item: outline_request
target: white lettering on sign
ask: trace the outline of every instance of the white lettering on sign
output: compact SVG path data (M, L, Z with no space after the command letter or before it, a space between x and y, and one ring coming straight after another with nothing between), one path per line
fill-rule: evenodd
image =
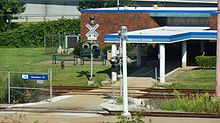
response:
M95 30L99 27L99 24L94 25L96 26L91 26L88 22L86 25L86 26L89 30L89 32L85 35L87 36L87 40L97 40L97 39L99 35Z
M28 75L26 74L22 74L22 79L28 79Z
M33 76L30 78L37 79L41 79L41 76Z
M128 42L145 42L143 43L148 42L152 42L154 40L152 39L146 39L141 38L137 39L128 39Z

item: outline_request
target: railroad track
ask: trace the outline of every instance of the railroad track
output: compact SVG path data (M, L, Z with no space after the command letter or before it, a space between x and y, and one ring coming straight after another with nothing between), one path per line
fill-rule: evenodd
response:
M152 99L157 98L161 99L168 98L174 98L175 96L174 92L176 91L178 92L180 96L188 96L192 94L200 94L209 93L210 95L214 95L216 91L212 90L193 89L161 89L155 88L131 87L132 88L128 88L128 94L130 97L141 98L148 98ZM102 94L111 96L112 94L112 87L103 87L99 88L97 87L92 87L74 86L53 86L53 95L59 96L60 95L104 95ZM120 89L119 87L115 87L114 90L114 94L116 95L120 95Z
M208 90L190 89L175 89L177 90L171 89L166 89L146 88L129 88L129 97L155 99L174 98L174 93L173 95L174 90L179 92L181 96L187 96L191 94L202 93L209 93L210 95L214 95L216 91L212 90ZM12 111L17 112L22 112L43 113L84 113L99 114L105 116L114 116L121 113L121 111L98 110L96 111L81 111L77 109L46 109L28 108L22 107L21 109L17 108L1 108L1 111L10 112ZM111 97L112 91L112 87L105 87L101 88L93 87L89 87L69 86L54 86L53 89L53 93L56 95L78 94L93 94L97 95L98 94L102 95L105 94L109 94ZM195 118L220 118L220 114L214 113L196 113L182 112L178 112L168 111L170 112L164 111L145 111L144 113L143 111L143 116L162 117L186 117ZM115 89L115 93L119 94L120 89L116 87ZM132 112L130 113L134 113L136 112Z
M147 88L140 91L146 92L147 93L137 97L135 98L159 98L161 99L166 98L170 99L168 98L175 98L175 94L177 91L179 95L182 96L188 96L194 94L203 94L207 93L211 95L209 96L211 96L215 94L215 90L210 90L194 89L165 89L151 88Z
M53 90L86 90L101 89L112 89L112 87L99 87L101 88L97 87L92 87L78 86L53 86ZM147 88L142 87L130 87L127 89L132 90L143 90ZM120 89L120 87L116 86L117 87L113 87L116 89ZM45 87L48 88L49 90L49 87Z
M164 111L145 111L147 112L143 112L142 115L145 116L160 117L181 117L188 118L186 117L191 118L220 118L220 114L218 113L201 113L185 112L178 112L168 111L170 112ZM108 116L115 115L123 113L119 111L112 111L108 113L99 113L102 114L104 116ZM131 112L129 113L133 114L136 112Z
M113 111L103 110L85 111L81 111L69 109L58 109L34 108L28 108L22 107L24 108L19 108L5 109L1 109L1 112L5 112L7 115L7 112L16 112L16 114L21 113L42 113L40 114L47 113L45 114L52 113L50 114L56 113L54 114L62 113L66 113L70 114L70 113L74 114L75 113L79 113L84 114L82 113L99 114L105 116L114 116L118 115L122 113L122 111ZM146 111L142 112L142 115L148 117L146 116L157 117L176 117L193 118L220 118L220 114L218 113L201 113L185 112L167 111ZM131 114L133 114L136 112L134 111L130 111Z
M215 92L215 90L210 90L196 89L165 89L151 88L147 88L140 91L151 92L158 92L162 93L160 92L167 93L173 93L174 91L178 91L179 93L190 94L203 93L207 93L214 94Z

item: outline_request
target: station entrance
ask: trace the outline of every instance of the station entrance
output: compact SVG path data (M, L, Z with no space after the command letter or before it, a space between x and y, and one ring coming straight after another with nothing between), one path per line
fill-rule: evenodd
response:
M165 74L169 71L170 67L167 66L168 61L175 61L170 64L177 67L180 66L183 68L190 65L195 65L195 56L203 55L207 53L211 54L215 53L213 51L215 48L206 47L206 45L214 46L214 43L209 40L216 40L216 30L209 30L209 27L171 27L166 26L162 27L141 30L128 32L128 37L126 43L137 43L136 53L137 57L136 63L137 67L148 65L150 61L154 61L156 65L149 65L151 66L158 66L159 70L159 79L161 83L165 83ZM117 32L112 34L105 35L105 43L118 43L119 41ZM147 52L142 52L141 44L153 44L153 48L149 49Z

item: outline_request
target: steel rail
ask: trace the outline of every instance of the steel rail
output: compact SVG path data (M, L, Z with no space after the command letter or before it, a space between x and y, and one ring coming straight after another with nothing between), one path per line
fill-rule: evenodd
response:
M99 114L105 116L114 116L119 115L123 112L121 111L117 111L103 110L85 111L76 110L70 109L58 109L40 108L34 108L22 107L24 108L19 108L5 109L1 109L1 112L14 112L18 113L20 112L25 113L23 112L32 113L86 113ZM220 113L204 113L186 112L168 111L145 111L140 114L142 115L146 117L146 116L157 117L174 117L191 118L212 118L219 119L220 117ZM137 113L141 113L140 112L136 111L130 111L131 114Z
M188 112L184 112L168 111L145 111L147 112L143 112L142 115L145 116L160 117L177 117L192 118L220 118L220 113L200 113ZM99 113L104 116L108 116L117 115L123 113L120 111L109 111L109 113ZM136 112L132 112L132 111L129 113L133 114Z
M213 90L192 89L167 89L149 88L140 88L137 87L133 88L129 88L129 96L137 98L141 98L154 99L154 98L165 99L175 98L175 91L177 91L178 92L180 96L189 96L193 94L200 94L209 93L211 97L212 96L215 94L215 91ZM56 95L74 95L72 94L81 95L104 95L102 94L108 95L112 94L111 87L100 87L102 88L94 87L75 86L54 86L53 89L53 94ZM116 88L115 94L118 95L119 93L120 92L116 90L120 88ZM100 91L96 91L97 88Z

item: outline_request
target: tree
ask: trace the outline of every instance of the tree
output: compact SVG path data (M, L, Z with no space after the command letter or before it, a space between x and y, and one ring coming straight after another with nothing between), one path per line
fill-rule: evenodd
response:
M117 5L117 0L81 0L78 5L78 10L91 8L95 8L108 7L116 7ZM133 0L120 0L120 6L132 6L134 5Z
M25 8L24 7L24 3L23 3L19 0L0 0L0 32L6 31L6 30L11 28L12 26L11 20L14 18L13 15L18 14L24 12Z

